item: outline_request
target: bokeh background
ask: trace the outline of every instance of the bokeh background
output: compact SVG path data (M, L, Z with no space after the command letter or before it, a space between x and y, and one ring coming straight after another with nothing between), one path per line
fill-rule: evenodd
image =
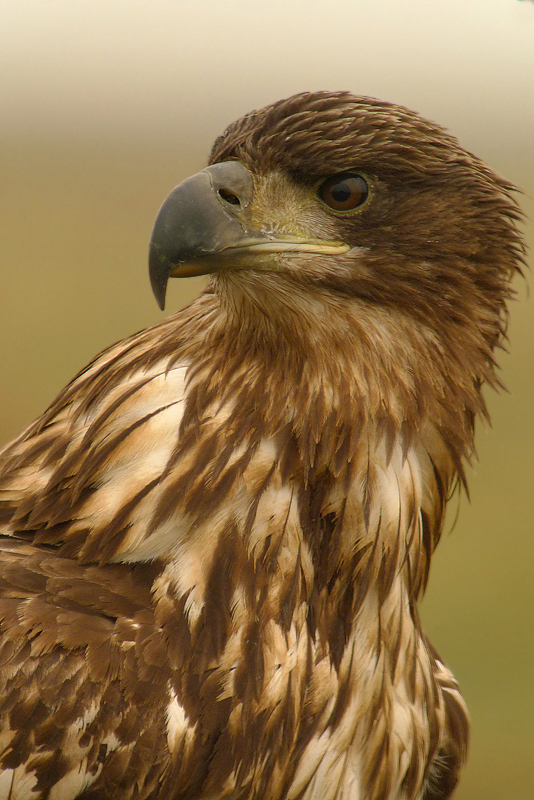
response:
M345 89L406 105L447 126L470 149L523 189L525 213L534 220L534 1L521 0L222 0L0 0L0 444L9 440L45 408L61 388L100 348L162 318L148 288L146 248L157 208L175 184L204 165L213 140L235 117L300 90ZM534 464L534 318L525 282L519 279L511 316L509 354L502 354L502 379L510 391L489 397L493 426L478 430L479 465L469 471L470 496L454 500L422 609L429 636L455 670L473 718L471 755L456 800L530 800L534 795ZM172 281L167 304L168 314L199 292L202 280ZM534 249L532 221L524 227Z

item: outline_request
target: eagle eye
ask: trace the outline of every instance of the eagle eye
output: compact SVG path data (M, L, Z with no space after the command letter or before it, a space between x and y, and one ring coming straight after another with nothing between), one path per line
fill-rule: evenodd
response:
M360 174L349 172L344 172L332 176L328 178L320 185L317 193L320 200L330 208L337 211L351 211L363 205L367 199L369 194L369 188L365 179Z

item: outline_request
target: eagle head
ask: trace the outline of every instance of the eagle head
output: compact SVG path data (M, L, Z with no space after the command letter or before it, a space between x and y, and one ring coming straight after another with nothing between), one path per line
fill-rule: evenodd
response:
M178 186L165 201L156 220L150 247L150 277L158 303L163 307L168 278L213 273L218 281L261 286L265 295L272 286L286 298L285 311L307 294L349 298L404 314L451 340L458 336L477 339L472 345L489 355L503 334L510 279L521 263L524 249L514 222L521 216L511 194L514 187L458 144L442 127L403 107L344 92L302 93L249 114L230 125L214 144L208 168Z

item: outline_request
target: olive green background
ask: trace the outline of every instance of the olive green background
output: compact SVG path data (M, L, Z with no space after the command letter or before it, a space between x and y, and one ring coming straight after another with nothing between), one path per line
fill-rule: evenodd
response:
M522 208L534 220L534 3L530 0L357 0L244 2L104 0L5 0L0 3L0 441L5 443L42 411L60 389L95 353L117 339L162 318L149 289L146 265L147 244L158 207L175 184L204 165L213 139L231 120L254 108L304 89L348 89L406 105L447 126L463 143L523 189ZM454 497L422 610L426 629L460 680L473 719L470 760L456 796L460 800L530 800L534 795L534 537L533 532L534 370L534 319L525 281L517 280L518 300L511 305L509 354L501 353L502 378L509 391L488 397L493 427L478 426L478 464L469 471L470 499ZM198 293L203 280L172 281L166 309L171 312ZM526 224L527 237L534 249L533 223Z

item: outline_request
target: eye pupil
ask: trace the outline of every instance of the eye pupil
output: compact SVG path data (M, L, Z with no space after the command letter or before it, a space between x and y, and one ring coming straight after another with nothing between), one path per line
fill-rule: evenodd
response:
M344 181L332 187L331 191L331 195L335 202L341 204L347 203L350 199L351 195L351 191L348 182Z
M334 210L345 211L352 210L362 205L366 200L369 194L369 188L364 178L360 174L347 172L338 174L327 178L320 186L318 192L318 196L326 205Z

